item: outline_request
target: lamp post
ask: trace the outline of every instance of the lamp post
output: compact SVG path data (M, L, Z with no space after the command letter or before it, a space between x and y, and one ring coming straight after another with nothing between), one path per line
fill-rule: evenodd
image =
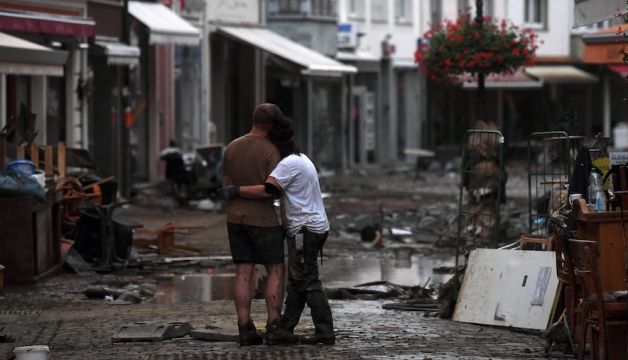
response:
M481 71L477 73L478 93L478 105L477 120L486 120L486 109L485 82L485 73ZM479 32L483 24L484 20L483 7L483 0L475 0L476 8L476 12L475 21L478 27Z

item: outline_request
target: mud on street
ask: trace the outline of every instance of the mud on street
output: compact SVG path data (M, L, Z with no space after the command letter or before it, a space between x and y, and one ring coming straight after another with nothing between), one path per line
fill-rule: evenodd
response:
M0 359L9 358L13 347L38 344L50 346L52 359L532 359L543 358L544 339L537 333L460 323L438 318L434 300L440 285L452 276L458 193L458 174L445 171L425 171L417 178L412 170L390 173L376 172L324 177L321 181L332 230L324 254L320 277L328 291L337 331L336 346L254 346L240 348L236 341L204 341L189 336L156 342L112 342L112 335L122 325L143 322L188 322L195 329L206 329L222 334L237 334L236 318L232 300L233 266L231 262L224 215L220 212L174 207L169 199L157 196L144 198L141 202L120 210L152 230L168 222L189 226L191 230L174 236L181 252L171 255L158 255L151 247L134 247L132 260L126 269L107 274L67 272L31 286L5 288L0 294L0 331L14 336L15 342L0 343ZM508 200L503 221L510 221L509 231L518 235L521 224L519 209L526 205L525 172L509 168ZM259 330L265 327L265 304L259 293L253 305L253 318ZM386 304L406 304L414 298L426 299L412 311L386 309ZM295 332L302 334L314 332L307 308ZM381 247L373 247L367 231L381 228ZM261 270L255 274L259 289L265 277ZM356 290L357 284L374 283L369 286Z

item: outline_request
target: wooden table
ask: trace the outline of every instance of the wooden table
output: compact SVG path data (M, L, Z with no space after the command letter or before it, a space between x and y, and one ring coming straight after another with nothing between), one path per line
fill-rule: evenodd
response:
M585 201L582 199L577 199L573 205L573 213L577 226L577 238L582 239L597 241L599 250L599 272L603 291L607 291L626 290L626 269L624 257L624 238L621 234L623 230L626 239L628 239L628 210L624 212L625 229L622 230L621 211L593 212L589 211ZM573 255L578 257L578 253Z

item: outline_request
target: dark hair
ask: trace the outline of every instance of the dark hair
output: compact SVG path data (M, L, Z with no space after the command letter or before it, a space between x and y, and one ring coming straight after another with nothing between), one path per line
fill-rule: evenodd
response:
M281 111L277 105L270 103L264 103L257 106L253 113L252 121L254 126L262 128L270 129L276 122L279 117L283 115Z
M291 119L290 119L282 114L277 120L275 124L269 132L268 136L269 140L278 148L282 159L292 154L300 154L301 150L295 142L294 135L295 135Z

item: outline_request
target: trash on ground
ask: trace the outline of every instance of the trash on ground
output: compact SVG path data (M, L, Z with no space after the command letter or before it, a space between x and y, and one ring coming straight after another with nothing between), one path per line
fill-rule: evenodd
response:
M16 360L44 360L49 359L50 350L48 346L44 345L32 345L28 346L16 347L13 351Z
M160 341L187 336L193 330L189 323L185 322L172 322L174 323L160 324L138 323L126 325L123 325L116 330L112 336L112 342L141 342Z
M221 332L211 329L200 329L198 330L193 330L190 332L190 336L195 339L208 341L219 342L234 342L238 341L238 333L229 333Z

